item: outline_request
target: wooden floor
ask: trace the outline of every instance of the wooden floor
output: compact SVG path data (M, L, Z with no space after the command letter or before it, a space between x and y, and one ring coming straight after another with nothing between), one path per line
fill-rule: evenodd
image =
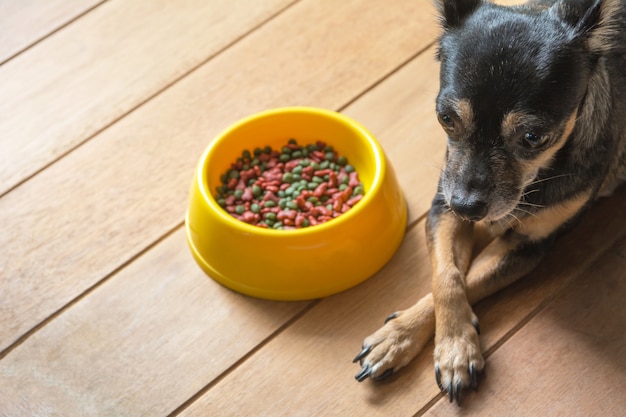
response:
M432 2L419 0L132 0L0 0L0 416L475 416L624 416L626 411L626 191L600 202L529 277L476 306L482 329L481 342L488 362L479 390L465 396L462 409L447 402L435 385L431 346L403 371L383 383L354 382L358 367L351 362L363 338L378 328L389 313L407 307L429 291L430 267L425 249L423 219L432 197L446 142L433 114L438 81L433 42L438 32ZM288 105L308 105L336 110L358 119L377 136L397 172L409 204L410 218L405 240L391 262L368 281L348 291L322 300L289 303L258 300L234 293L208 278L193 261L184 237L183 222L193 170L201 153L217 133L239 118L261 110Z

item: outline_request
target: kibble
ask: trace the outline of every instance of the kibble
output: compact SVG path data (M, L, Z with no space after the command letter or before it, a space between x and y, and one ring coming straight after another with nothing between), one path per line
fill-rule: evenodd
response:
M241 155L220 178L221 184L216 189L216 201L232 216L247 223L260 227L280 230L310 227L327 222L346 212L359 202L365 194L365 188L358 178L358 174L345 156L339 156L333 148L322 141L302 146L294 139L290 139L286 145L275 150L268 146L243 151Z

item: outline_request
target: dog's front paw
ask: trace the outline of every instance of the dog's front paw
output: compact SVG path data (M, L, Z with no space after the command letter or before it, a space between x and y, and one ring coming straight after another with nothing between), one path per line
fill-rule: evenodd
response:
M484 368L484 360L480 350L478 335L479 330L477 320L457 325L454 329L450 329L443 335L436 337L434 355L436 379L441 391L447 391L450 402L454 399L460 404L460 394L463 389L468 388L477 389L478 375Z
M359 362L362 368L355 377L360 383L369 377L375 380L380 380L389 376L410 362L422 349L432 336L434 331L434 315L432 307L432 298L425 298L410 309L395 313L386 319L384 326L364 340L361 352L354 358L353 362Z

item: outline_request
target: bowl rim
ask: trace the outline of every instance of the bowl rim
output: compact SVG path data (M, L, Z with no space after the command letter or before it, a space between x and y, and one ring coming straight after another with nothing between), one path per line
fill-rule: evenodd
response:
M287 237L311 235L322 233L331 228L335 228L348 221L359 214L381 189L385 172L387 168L383 150L381 146L372 134L361 124L355 120L339 112L315 107L299 106L291 106L272 109L259 112L240 119L221 131L207 147L200 158L196 172L197 185L204 201L215 214L220 221L241 232L276 237L282 236ZM354 130L365 142L371 150L374 160L375 171L371 185L360 202L348 211L330 221L310 227L290 230L281 230L267 229L248 224L233 217L218 204L208 186L208 163L217 145L223 141L234 131L247 124L263 118L288 114L303 114L303 113L320 117L330 118Z

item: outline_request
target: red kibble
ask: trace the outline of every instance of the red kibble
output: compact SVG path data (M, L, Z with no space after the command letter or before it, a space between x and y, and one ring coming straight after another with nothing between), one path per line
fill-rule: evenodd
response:
M255 149L253 162L250 151L244 151L242 157L230 166L229 170L221 176L222 183L218 188L216 198L221 206L235 218L246 223L264 228L292 229L317 225L337 217L362 200L363 187L359 181L357 173L350 169L350 173L346 172L346 157L340 157L322 141L317 141L314 146L301 146L290 140L288 144L282 147L280 152L266 147L260 151ZM352 191L358 186L358 193ZM316 187L310 183L320 183ZM323 170L316 164L322 164Z

